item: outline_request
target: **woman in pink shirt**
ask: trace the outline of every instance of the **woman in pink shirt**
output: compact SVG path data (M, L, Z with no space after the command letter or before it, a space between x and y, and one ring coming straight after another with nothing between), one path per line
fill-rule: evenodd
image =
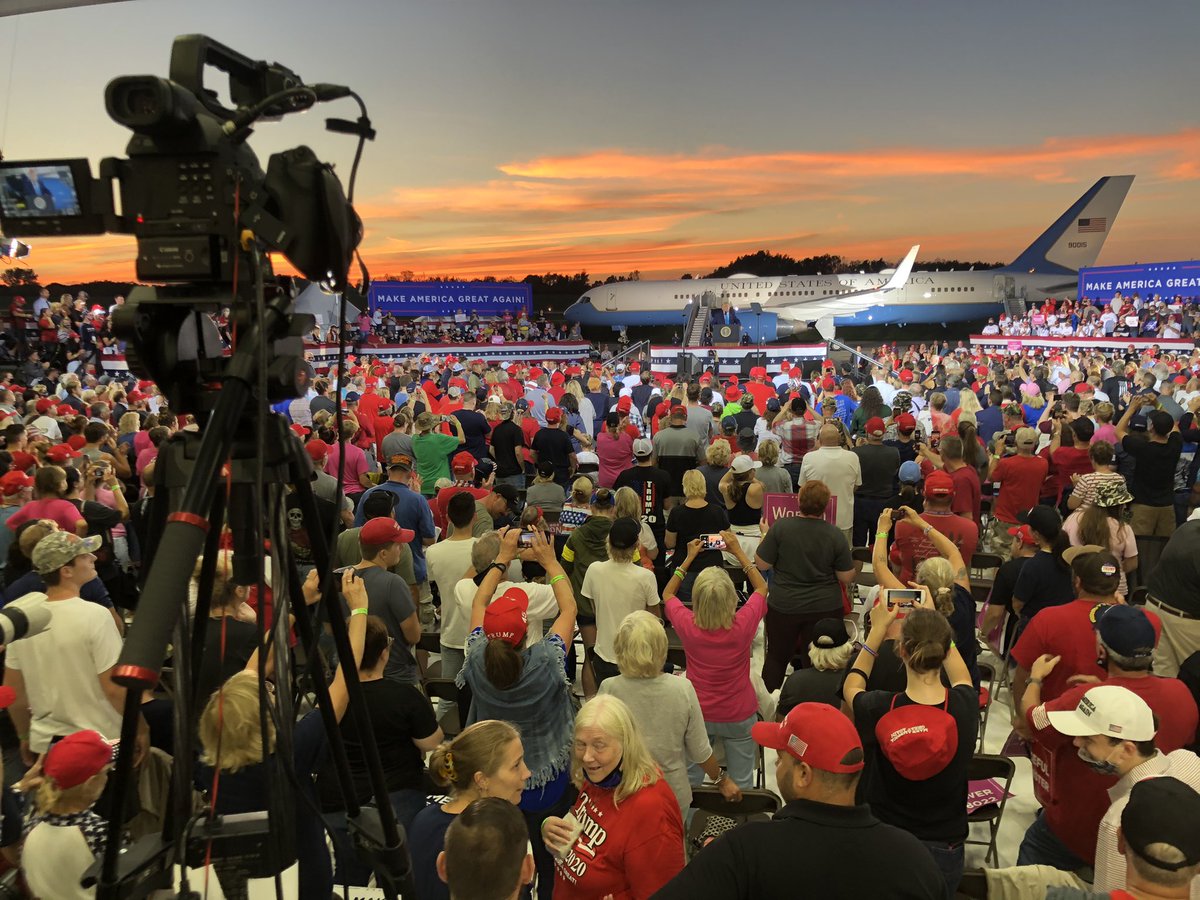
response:
M599 459L599 486L611 488L620 472L633 466L633 439L628 432L620 428L620 416L615 410L607 415L604 429L596 437L596 453Z
M709 567L696 576L691 596L693 608L689 609L674 595L687 571L701 550L701 540L690 541L686 560L672 575L663 592L667 615L681 640L687 660L686 673L696 691L710 742L719 737L724 743L728 775L743 790L753 787L756 748L750 732L757 717L758 699L751 677L751 644L766 613L767 582L730 529L720 533L728 549L745 572L753 592L745 606L737 610L737 593L724 567ZM691 783L698 784L702 774L699 766L688 766Z
M49 464L37 470L34 479L34 489L35 499L26 503L6 521L7 527L15 532L25 521L44 519L53 520L61 530L86 536L87 526L78 508L65 498L67 491L67 478L63 468Z

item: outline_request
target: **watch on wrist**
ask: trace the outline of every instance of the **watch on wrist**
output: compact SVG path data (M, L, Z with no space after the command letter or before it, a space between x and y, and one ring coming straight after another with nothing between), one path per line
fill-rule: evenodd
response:
M508 565L497 560L492 563L488 566L488 570L496 569L503 575L507 571Z

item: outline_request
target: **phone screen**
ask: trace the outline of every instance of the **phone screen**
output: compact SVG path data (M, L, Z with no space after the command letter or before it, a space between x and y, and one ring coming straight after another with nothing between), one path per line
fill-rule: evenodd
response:
M533 542L533 535L532 531L524 531L519 536L519 546L524 547L531 547Z
M899 607L900 611L897 618L902 618L907 614L903 611L914 607L922 600L922 592L914 589L884 589L884 600L890 609Z
M728 549L725 541L720 534L707 534L701 536L701 548L705 550L723 550Z

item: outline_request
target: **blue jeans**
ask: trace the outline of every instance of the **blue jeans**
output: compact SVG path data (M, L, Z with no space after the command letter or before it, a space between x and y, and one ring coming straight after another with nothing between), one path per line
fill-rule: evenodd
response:
M751 737L751 729L758 716L754 714L742 721L730 723L705 722L705 729L711 745L720 740L724 747L725 765L729 776L741 789L751 789L754 785L754 775L757 746ZM703 778L703 770L697 763L690 763L688 767L690 784L699 785Z
M525 489L525 474L518 474L509 476L497 476L494 481L494 485L505 484L510 484L518 490Z
M945 881L947 890L946 895L947 900L953 900L964 872L964 846L962 842L953 843L938 841L921 840L922 844L929 850Z
M1043 811L1039 811L1037 817L1027 830L1020 846L1017 861L1017 866L1034 865L1045 865L1066 871L1075 871L1087 867L1087 863L1071 852L1053 832L1046 823Z

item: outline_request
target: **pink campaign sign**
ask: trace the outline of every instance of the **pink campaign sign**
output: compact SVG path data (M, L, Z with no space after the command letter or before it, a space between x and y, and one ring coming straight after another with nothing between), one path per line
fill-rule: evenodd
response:
M764 495L763 509L763 518L769 528L777 519L799 516L798 499L796 494L770 493ZM824 519L831 524L836 524L837 497L832 495L824 515Z
M1005 793L1003 787L996 779L968 781L967 813L971 813L985 806L994 804L999 805L1006 796L1013 796Z
M1009 340L1007 345L1008 351L1012 353L1020 353L1023 349L1023 344L1021 341Z

